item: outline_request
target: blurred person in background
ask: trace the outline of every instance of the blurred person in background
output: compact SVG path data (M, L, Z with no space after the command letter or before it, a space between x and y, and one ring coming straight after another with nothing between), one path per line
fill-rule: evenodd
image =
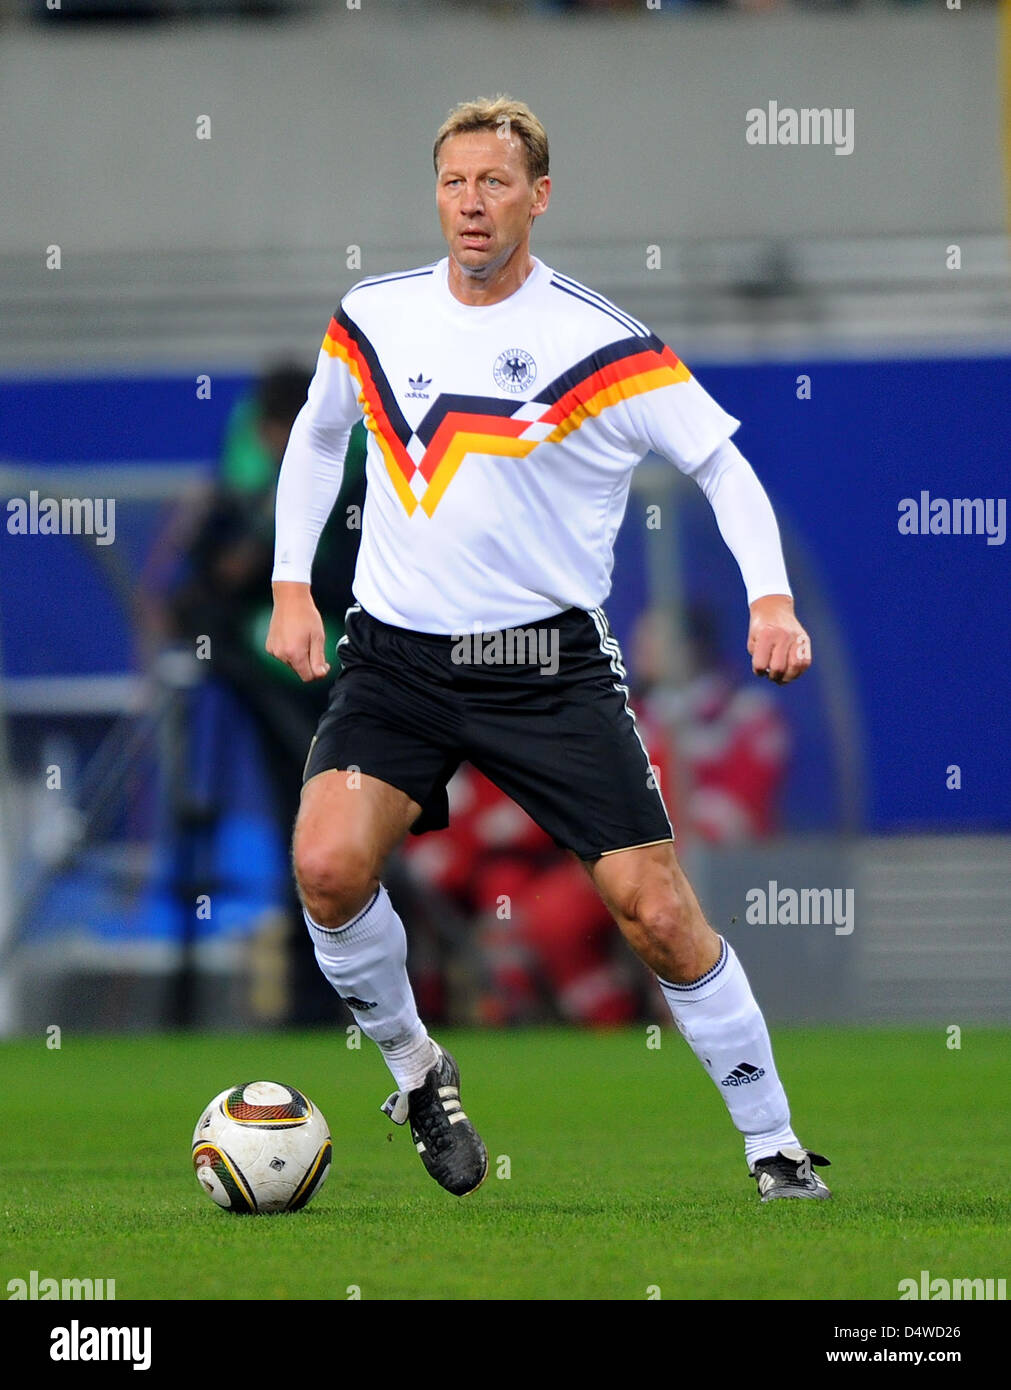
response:
M299 786L290 769L303 763L329 695L329 681L305 685L291 671L265 656L264 641L270 619L270 576L273 564L275 496L278 472L294 420L304 404L311 374L298 364L282 363L265 372L248 395L233 408L226 431L219 477L196 511L190 506L172 519L157 548L163 557L182 558L182 572L162 599L161 635L196 650L198 641L209 645L208 677L224 684L253 723L271 787L274 815L286 851L299 803ZM320 603L328 615L328 650L332 661L351 599L351 585L358 549L365 484L365 426L358 426L349 439L341 494L322 536L314 580ZM292 1018L300 1023L332 1019L332 996L303 951L289 950ZM289 877L287 911L292 929L301 922L301 906Z
M632 688L638 715L656 728L655 738L669 741L669 752L677 771L676 786L664 784L665 795L677 802L677 822L685 843L738 844L767 837L779 830L779 803L788 764L789 738L787 723L766 688L736 680L721 655L714 615L703 606L693 606L686 613L683 645L679 644L668 617L658 610L646 610L637 621L632 640Z
M237 404L228 423L219 483L213 490L186 549L184 575L169 600L177 638L210 637L212 674L231 687L257 725L273 784L286 812L299 801L290 788L291 761L304 758L327 697L326 682L310 687L264 656L263 643L270 617L269 587L274 545L274 511L277 476L292 425L305 400L311 374L299 366L284 364L267 371L246 400ZM343 633L343 616L352 601L351 585L357 553L364 492L364 429L349 442L342 492L321 541L316 583L333 628L331 651ZM293 821L286 820L285 839Z

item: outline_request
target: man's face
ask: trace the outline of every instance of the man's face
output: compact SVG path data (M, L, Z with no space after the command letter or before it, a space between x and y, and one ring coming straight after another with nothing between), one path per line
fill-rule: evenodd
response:
M551 179L544 177L531 184L526 165L524 147L519 137L502 138L496 129L457 134L446 139L440 148L436 198L441 227L451 255L466 275L480 280L493 274L528 237L533 218L546 210Z

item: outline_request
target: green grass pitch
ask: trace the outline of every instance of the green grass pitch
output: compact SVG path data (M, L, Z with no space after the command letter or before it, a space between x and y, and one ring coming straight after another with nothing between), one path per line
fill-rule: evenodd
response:
M12 1278L115 1278L118 1299L344 1299L356 1288L362 1299L648 1299L895 1299L901 1278L1007 1276L1009 1108L1007 1104L1011 1034L965 1027L960 1050L949 1050L941 1026L924 1030L776 1029L777 1058L802 1141L830 1156L834 1201L759 1203L720 1097L675 1030L664 1031L659 1050L648 1049L646 1027L617 1031L437 1032L461 1061L464 1104L487 1142L492 1168L483 1189L461 1201L441 1191L424 1172L406 1129L395 1129L377 1108L393 1086L375 1048L348 1050L341 1032L78 1038L64 1034L60 1050L48 1050L44 1038L0 1045L4 1114L0 1134L4 1218L0 1247L0 1297ZM304 1212L277 1217L234 1217L211 1204L193 1177L188 1145L202 1105L228 1084L257 1079L283 1080L306 1091L325 1112L334 1138L334 1164L325 1186Z

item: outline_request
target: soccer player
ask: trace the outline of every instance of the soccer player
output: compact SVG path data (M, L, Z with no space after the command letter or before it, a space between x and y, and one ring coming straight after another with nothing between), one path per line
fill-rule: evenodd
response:
M763 1018L733 947L710 928L675 855L673 830L629 708L622 655L602 610L633 468L652 449L699 484L742 574L750 607L748 647L756 675L791 682L811 665L811 642L795 615L774 513L754 472L730 439L737 426L652 331L604 298L530 254L531 228L550 203L548 141L542 124L525 104L503 96L459 104L435 140L436 204L449 255L428 266L362 280L345 295L327 330L307 400L293 427L279 478L270 652L308 681L326 674L324 630L308 584L315 546L339 490L349 432L362 415L369 433L362 537L338 678L308 754L293 842L294 870L318 964L367 1036L378 1044L397 1084L383 1111L409 1129L427 1172L461 1197L479 1187L488 1171L486 1148L461 1105L459 1068L420 1021L405 966L407 935L381 880L385 860L405 836L448 824L446 783L463 759L487 775L560 844L579 858L631 947L657 976L674 1021L725 1099L761 1199L830 1196L811 1164L828 1164L797 1140Z

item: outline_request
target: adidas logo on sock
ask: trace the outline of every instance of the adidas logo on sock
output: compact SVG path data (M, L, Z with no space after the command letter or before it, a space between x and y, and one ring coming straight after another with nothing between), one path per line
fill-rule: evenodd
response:
M725 1087L745 1085L760 1080L765 1074L765 1069L742 1061L719 1083Z
M360 1012L369 1010L376 1007L378 1001L366 1001L354 996L340 996L342 1000L353 1010Z

